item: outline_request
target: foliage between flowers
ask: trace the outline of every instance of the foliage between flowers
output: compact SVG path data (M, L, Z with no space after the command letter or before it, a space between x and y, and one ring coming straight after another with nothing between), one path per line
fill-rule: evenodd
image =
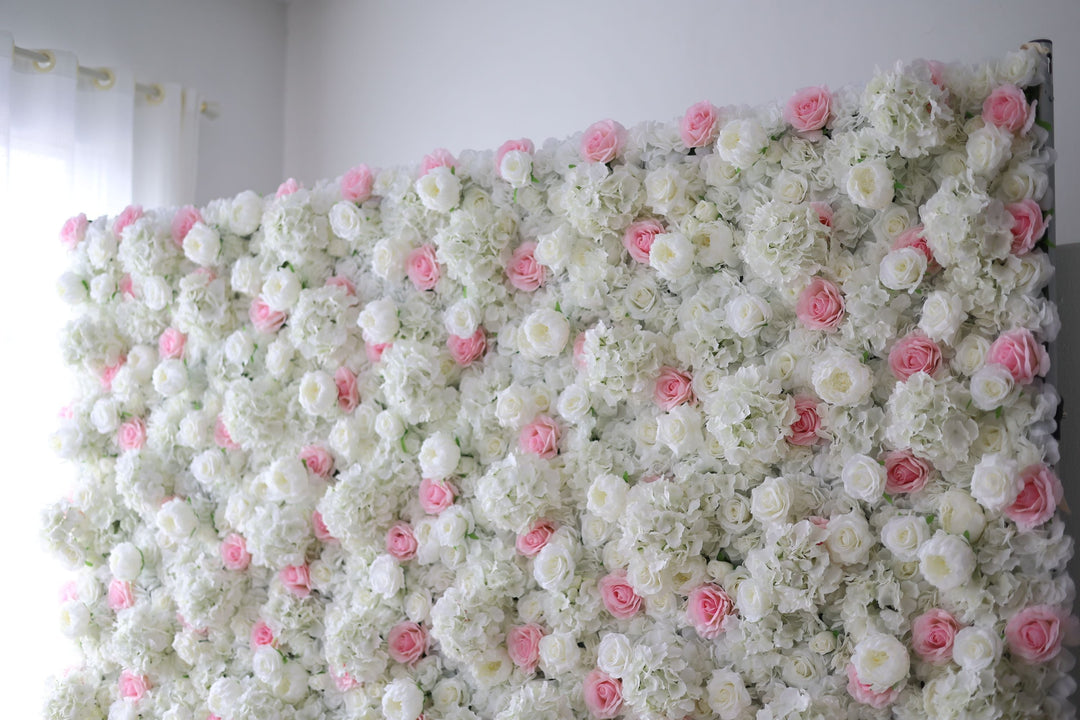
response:
M487 718L610 718L1067 717L1071 582L1064 570L1072 548L1057 514L1055 391L1042 382L1059 317L1041 293L1053 271L1040 245L1050 211L1040 207L1052 154L1031 102L1045 59L1031 48L973 68L920 61L878 73L865 88L806 88L781 105L749 109L694 105L681 120L626 128L607 120L566 141L510 141L496 152L432 153L419 168L357 169L308 190L288 181L273 198L247 192L197 209L128 211L116 218L72 218L61 233L73 261L59 288L77 309L62 348L81 385L54 441L80 467L77 489L47 512L47 542L77 573L63 593L61 621L86 660L57 681L46 704L50 718Z

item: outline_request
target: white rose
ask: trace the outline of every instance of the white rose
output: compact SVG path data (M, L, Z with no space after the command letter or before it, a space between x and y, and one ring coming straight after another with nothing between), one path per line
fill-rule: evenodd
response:
M591 398L587 390L580 385L574 384L566 387L559 396L556 407L560 416L572 423L581 423L589 414L591 407Z
M272 272L266 277L262 285L262 296L267 305L273 310L283 312L290 310L299 298L302 287L298 276L288 268L283 268Z
M500 391L496 397L495 410L495 417L503 427L517 429L536 414L531 404L531 395L520 385L513 384Z
M202 266L209 266L214 264L221 250L221 241L217 230L197 221L191 228L183 241L183 250L186 257L193 262Z
M86 282L84 278L71 272L66 272L58 279L57 286L57 293L63 302L74 305L86 301L88 297L88 290ZM160 310L162 308L151 308Z
M233 263L230 276L230 284L233 290L246 295L253 296L259 294L261 287L262 277L257 257L245 256L238 259Z
M554 592L561 592L568 587L573 579L576 568L576 564L572 551L567 542L551 540L533 560L533 576L537 583L546 590Z
M959 630L954 639L952 656L954 661L964 670L970 672L977 672L993 665L1000 657L1002 650L1002 645L1000 636L989 628L978 626L968 626Z
M861 511L854 511L841 515L835 516L828 522L826 545L831 559L842 564L859 564L867 561L871 549L874 544L870 529L865 517Z
M649 265L662 277L671 282L676 281L689 273L692 269L694 256L694 246L684 234L676 232L669 232L656 235L649 253Z
M968 137L966 147L968 168L977 175L988 176L995 175L1004 163L1010 159L1012 154L1011 149L1013 138L1012 134L1009 130L989 124L971 133Z
M154 276L144 279L140 286L140 292L148 308L154 311L160 311L167 307L173 298L172 289L168 282L163 278L159 276Z
M358 316L357 323L363 332L363 336L366 342L380 344L392 342L400 327L398 309L394 301L388 298L381 298L367 304Z
M153 385L156 391L165 397L171 397L184 391L188 384L188 374L187 367L181 359L165 359L158 364L153 373L152 377Z
M424 592L420 592L415 591L407 594L403 603L406 616L410 621L417 623L421 623L425 621L429 618L432 604L429 596Z
M879 277L883 286L890 289L900 291L910 291L919 286L927 268L927 257L920 251L912 246L890 251L882 260L879 267Z
M736 595L736 604L740 615L746 622L757 622L761 620L768 614L772 607L771 591L752 579L747 579L739 583Z
M115 578L124 581L135 581L143 569L143 556L140 550L130 542L123 542L114 547L109 556L109 564L110 570Z
M927 336L936 341L951 343L960 327L967 317L962 308L962 301L958 295L945 291L934 291L927 296L923 306L919 322L919 327Z
M402 242L395 238L382 238L372 247L372 269L375 275L388 282L395 282L401 279L405 273L405 265L410 249L407 243Z
M886 470L878 461L864 454L856 454L849 457L842 468L841 476L845 491L850 497L871 503L875 502L883 496L887 478Z
M710 708L723 720L736 720L751 703L751 699L742 679L736 672L728 669L719 669L713 671L707 684L707 701Z
M294 346L283 337L279 337L268 345L265 360L266 367L270 375L276 378L282 378L290 367L295 351Z
M871 370L852 355L842 351L835 351L826 355L814 365L811 378L815 391L820 398L829 404L851 406L860 404L868 398L873 386Z
M446 432L440 431L426 438L422 444L418 458L423 476L433 480L442 480L452 475L456 469L461 456L459 447L453 436Z
M391 555L384 553L376 557L369 569L369 580L372 591L389 599L404 587L404 574L401 566Z
M749 294L740 294L728 303L726 309L726 319L727 323L737 335L744 338L753 336L772 319L772 310L770 305L757 295Z
M354 202L342 201L335 204L331 209L329 215L330 226L334 234L348 241L354 241L359 238L362 227L362 216Z
M91 299L96 303L103 304L109 301L117 291L116 283L111 275L104 274L101 274L91 277L89 294Z
M382 710L386 720L415 720L422 714L424 707L424 694L415 680L409 677L402 677L394 680L386 686L382 699Z
M628 638L620 633L608 633L602 638L597 651L598 655L597 662L599 668L613 677L621 678L630 670L633 657L633 649Z
M309 487L308 472L302 460L294 456L287 456L275 460L266 472L265 483L269 498L276 501L289 501L299 499Z
M262 645L257 648L252 658L252 672L261 681L269 685L273 685L282 677L284 661L280 652L275 648L269 645Z
M462 186L460 181L449 167L441 166L432 169L415 183L415 190L422 203L427 209L437 212L446 213L455 207L460 200Z
M987 509L996 512L1012 505L1022 488L1023 484L1019 476L1019 467L1017 462L1008 455L988 454L983 456L978 464L974 467L971 482L971 493L974 499Z
M965 535L973 541L978 540L984 530L986 523L983 513L978 503L966 491L955 489L943 493L938 500L938 516L945 531L955 535Z
M225 354L227 359L231 362L238 365L244 365L250 360L255 349L254 342L250 334L244 329L240 329L230 334L225 343Z
M223 677L216 680L211 687L207 699L208 710L222 717L227 717L229 713L234 711L241 703L241 696L245 689L235 677Z
M235 235L248 236L255 232L261 223L263 208L263 201L261 197L252 191L248 190L240 193L233 200L228 212L228 222L231 230Z
M657 440L665 445L677 456L684 456L696 450L703 442L702 426L703 420L700 412L689 405L680 405L657 418Z
M328 373L321 371L310 371L303 376L299 388L299 397L300 403L304 410L312 415L321 416L327 415L337 404L338 391L334 380Z
M983 366L991 344L988 339L980 335L973 333L964 337L956 347L952 365L961 373L968 376L973 375L979 368Z
M753 489L751 493L751 512L755 520L764 525L788 523L794 499L794 494L790 483L787 479L780 477L767 479L761 484Z
M533 166L533 159L531 154L518 150L512 150L505 153L499 165L499 174L502 179L509 183L512 187L519 188L527 186L530 182Z
M786 170L781 170L774 178L772 184L773 198L779 201L795 204L800 203L804 200L808 187L808 183L805 177Z
M215 448L214 450L205 450L194 458L191 464L191 471L197 481L205 486L213 485L223 474L226 466L224 454Z
M912 561L917 559L919 549L929 538L930 534L929 527L922 516L912 515L892 517L883 527L881 531L881 542L895 556L902 561Z
M157 350L147 345L136 345L128 352L127 363L124 369L130 370L134 379L141 384L151 379L153 370L156 366L159 358Z
M119 427L120 421L119 408L117 400L107 396L96 401L91 411L90 418L91 422L99 433L105 434L109 434L113 432Z
M889 206L893 199L895 190L893 177L884 160L875 159L861 162L850 170L846 184L847 193L853 202L861 207L877 210L882 210Z
M769 138L767 133L757 121L749 119L735 119L728 122L721 128L716 141L716 150L721 159L740 169L747 169L755 163L769 143Z
M871 686L872 691L880 693L884 692L901 682L907 677L910 669L910 656L904 644L891 635L880 633L872 633L857 643L851 660L860 681Z
M85 634L90 625L90 612L88 607L77 599L62 604L60 610L60 631L69 638L77 638Z
M162 505L156 516L156 522L160 530L169 537L175 540L180 540L190 537L198 527L198 520L190 504L180 499L173 499Z
M526 354L539 358L556 356L563 350L569 338L569 324L564 315L552 309L541 309L533 312L525 318L519 332L519 345Z
M972 403L978 408L985 411L994 410L1010 403L1019 392L1012 375L1005 366L997 364L988 364L979 369L970 377L970 388Z
M813 636L809 642L809 647L812 651L822 655L830 653L836 648L836 635L830 631L821 631Z
M940 590L947 591L956 589L968 582L976 565L976 558L969 544L959 537L939 530L931 539L922 544L918 552L920 570L927 581Z
M379 437L385 440L392 441L396 440L404 434L405 429L402 421L397 414L390 410L383 410L376 415L374 423L374 428Z
M272 687L274 694L286 703L296 703L305 698L308 694L310 678L308 672L300 662L290 662L284 666L281 675Z
M616 522L625 510L627 495L627 483L621 478L613 474L608 473L597 476L591 484L587 494L587 509L592 513L609 522Z
M539 656L541 669L549 676L566 673L577 667L580 657L581 650L573 634L562 632L553 632L542 637L539 643Z
M439 514L435 522L434 532L441 546L446 547L455 547L460 545L469 529L469 521L463 508L458 505L454 505Z
M444 314L444 325L448 333L460 337L469 337L474 335L480 324L481 314L475 302L467 299L460 299L448 308Z
M444 713L466 702L466 688L458 677L441 679L431 691L432 703L435 709Z

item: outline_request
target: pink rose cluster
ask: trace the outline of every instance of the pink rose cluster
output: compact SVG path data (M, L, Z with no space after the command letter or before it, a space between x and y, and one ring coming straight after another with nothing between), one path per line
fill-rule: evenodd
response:
M246 547L246 542L244 538L238 534L234 533L227 536L223 541L221 547L221 554L224 565L227 569L235 571L242 571L248 568L251 561L251 556Z
M74 250L85 237L86 230L88 226L88 219L84 212L79 215L69 218L62 227L60 233L60 240L63 246L70 250Z
M536 242L526 242L516 248L506 269L508 280L513 287L524 292L532 292L540 288L545 282L546 268L535 259Z
M447 345L452 358L458 366L467 367L483 357L487 349L486 333L483 328L478 328L474 334L468 337L462 337L450 334L448 338Z
M334 466L333 456L323 447L316 445L309 445L304 447L300 450L299 457L307 470L319 478L324 480L328 478L333 470Z
M287 590L295 596L301 598L305 598L310 595L312 588L309 569L307 563L302 565L290 565L283 568L279 573L279 578Z
M1055 473L1046 465L1039 463L1027 467L1020 472L1021 489L1014 502L1003 511L1004 516L1015 522L1020 531L1025 532L1040 526L1052 517L1063 498L1063 487Z
M434 290L440 278L440 269L436 257L436 251L434 245L426 244L411 251L407 259L407 275L417 289L421 291Z
M1026 199L1019 202L1006 205L1006 209L1012 217L1011 232L1013 237L1011 245L1011 252L1015 255L1023 255L1030 252L1046 231L1048 224L1045 220L1040 206L1033 199Z
M845 303L840 289L833 282L816 276L800 294L796 303L796 316L805 327L815 330L833 330L839 326L845 316Z
M515 546L518 552L524 556L531 558L536 556L547 544L550 538L554 533L556 528L553 522L544 518L535 522L529 530L517 536Z
M960 626L956 619L949 613L942 609L935 608L924 613L915 619L912 624L912 646L917 655L925 661L932 664L938 665L946 663L951 660L954 641Z
M853 664L849 663L846 669L848 680L847 690L854 700L860 703L868 705L876 709L881 709L893 703L899 695L899 690L895 688L890 688L882 692L875 692L870 684L861 681Z
M543 629L539 624L530 623L525 625L512 627L507 633L506 640L508 653L513 663L527 673L534 672L539 662L539 644L545 634Z
M823 441L823 431L821 427L821 419L818 409L818 398L806 395L799 395L794 398L794 407L797 417L790 427L791 433L786 439L790 444L798 446L811 446Z
M665 233L667 229L656 219L644 219L631 223L624 232L623 244L633 259L641 264L649 265L651 248L656 235Z
M597 122L588 127L582 137L580 148L582 156L586 161L602 163L610 163L620 155L625 145L627 133L625 128L619 123L610 119L606 119Z
M350 413L359 405L360 399L356 375L347 366L342 366L337 369L334 377L335 383L338 393L338 404L340 409L345 413Z
M371 197L374 179L371 169L365 164L360 164L346 172L342 177L340 184L341 195L344 200L356 203L362 203Z
M888 358L889 367L896 379L903 382L919 372L923 372L932 377L936 375L942 366L943 359L941 349L935 342L919 332L915 332L908 335L898 341L890 351Z
M625 571L617 571L607 575L600 580L598 586L604 606L613 616L619 619L628 619L638 613L642 604L642 599L635 591L627 580Z
M1028 104L1023 90L1012 84L1005 84L993 90L984 102L982 112L982 119L988 124L1002 128L1012 133L1027 133L1035 122L1035 103Z
M1029 385L1036 376L1043 376L1048 372L1050 363L1047 351L1034 337L1030 330L1023 328L1003 332L991 345L987 357L987 363L1002 365L1009 371L1016 383Z
M886 471L886 492L894 495L918 492L924 488L934 468L929 462L914 455L910 449L888 451L883 458Z
M554 458L558 453L558 444L561 434L559 427L551 417L542 414L521 429L519 440L522 450L545 459Z
M828 123L831 113L831 95L827 88L819 86L802 88L792 96L785 105L782 118L798 132L814 139L820 139L823 135L821 131Z
M256 297L252 302L249 311L249 318L252 324L258 332L266 334L276 333L284 324L288 316L284 312L272 310L262 297Z
M400 562L408 561L415 557L418 547L418 542L411 526L406 521L398 521L393 524L387 532L385 543L386 550L393 557Z
M714 141L719 133L719 110L707 101L700 101L687 109L679 124L680 138L688 149L703 147Z
M715 584L707 583L692 590L688 597L687 617L701 637L707 639L712 639L717 637L726 629L727 619L734 611L734 603L724 590Z
M586 675L583 685L583 692L586 706L592 716L600 720L609 720L618 716L623 705L621 680L612 677L601 670L595 668Z
M182 247L184 240L192 228L196 223L203 222L203 218L200 212L193 205L186 205L178 210L173 218L171 226L171 234L174 244L178 247Z
M682 404L692 404L696 401L692 386L692 377L688 374L668 365L661 368L654 390L654 400L658 407L665 411L669 411Z
M1023 609L1010 618L1005 627L1005 638L1010 651L1015 656L1029 663L1043 663L1055 658L1060 651L1064 638L1067 618L1060 609L1049 605L1035 605Z
M411 666L416 664L419 660L426 653L428 645L428 633L422 625L414 622L403 622L394 626L390 631L387 637L389 653L394 661Z
M892 246L892 250L897 250L910 247L918 250L927 258L927 268L928 272L933 272L940 268L935 259L932 250L930 249L923 225L917 225L905 230L896 237Z
M419 499L422 507L427 514L437 515L452 505L457 494L457 489L447 480L434 480L427 478L422 478L419 488Z
M424 176L437 167L447 167L453 169L457 168L457 162L454 156L445 148L438 148L422 158L419 175Z

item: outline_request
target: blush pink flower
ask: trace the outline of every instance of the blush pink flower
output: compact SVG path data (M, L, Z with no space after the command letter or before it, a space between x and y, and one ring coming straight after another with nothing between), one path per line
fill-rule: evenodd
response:
M680 137L687 148L694 148L706 146L716 138L718 131L719 110L707 101L701 101L689 107L679 123Z
M532 141L526 138L522 138L517 140L508 140L501 145L496 151L495 156L494 166L496 173L499 173L504 158L506 154L512 151L518 151L532 155L534 152L534 145Z
M889 367L895 377L900 381L906 381L916 373L923 372L932 377L938 372L942 364L942 353L940 347L932 340L917 331L899 340L890 351L888 358Z
M407 275L417 289L422 291L433 290L436 286L440 277L440 269L436 259L436 252L434 246L426 244L411 251L407 260Z
M531 623L520 626L513 626L508 632L506 638L507 649L512 662L527 673L534 672L539 662L539 643L545 634L541 625Z
M619 715L623 703L621 690L622 686L621 680L614 678L598 669L594 669L587 674L584 680L583 689L585 704L591 714L599 720L608 720Z
M795 130L801 133L809 133L819 131L826 126L829 120L831 111L831 95L827 88L821 86L804 88L798 91L789 99L784 108L783 117Z
M608 163L615 159L623 150L627 134L625 128L619 123L609 118L589 125L582 137L580 146L582 157L589 162Z
M586 339L586 335L583 331L576 336L573 344L572 351L573 364L576 369L580 370L584 369L586 364L584 352L584 346Z
M122 295L126 299L135 297L135 292L132 278L131 278L130 274L125 273L121 278L119 282L119 289Z
M1048 354L1042 344L1036 341L1031 331L1025 328L1020 328L1002 333L991 345L987 357L987 363L1002 365L1009 371L1016 383L1027 384L1032 382L1036 376L1044 376L1049 369L1050 362Z
M221 545L221 556L224 564L227 569L235 571L242 571L248 568L251 560L251 556L246 547L246 541L241 535L234 533L226 536Z
M925 661L932 664L940 665L951 660L954 641L956 635L960 628L959 624L953 616L945 610L935 608L924 613L915 619L912 624L912 646L915 652Z
M347 171L342 177L340 187L343 200L359 203L366 201L371 196L374 179L371 169L365 164L361 164Z
M105 367L102 372L101 379L101 385L106 390L110 390L112 382L119 371L124 365L126 361L125 357L121 356L117 363Z
M422 177L436 167L442 167L457 168L457 162L453 155L445 148L440 148L433 151L422 159L419 176Z
M249 318L256 330L262 333L268 334L277 332L283 325L287 318L287 314L283 312L272 310L268 304L259 296L252 301L249 311Z
M117 441L121 451L137 450L143 447L146 441L146 429L144 421L139 418L134 418L122 424L118 430Z
M624 232L623 243L633 259L641 264L649 265L651 248L656 235L666 233L665 227L657 220L653 219L643 219L630 224Z
M713 639L720 635L726 628L726 619L734 611L734 604L732 600L723 589L713 583L706 583L692 590L688 597L687 617L701 637L707 639Z
M88 226L88 219L84 212L79 215L69 218L62 227L60 233L60 240L63 246L70 250L74 250L84 238L86 230Z
M174 328L170 327L163 331L158 340L159 357L162 359L179 359L183 357L187 338L185 334Z
M332 455L326 449L321 446L315 445L304 446L300 451L299 457L309 472L323 479L328 478L333 470L334 462Z
M428 643L428 634L424 627L414 622L401 622L392 628L387 637L388 647L391 658L397 662L409 665L415 664L426 652Z
M457 493L456 488L446 480L434 480L427 478L422 478L419 487L419 500L424 511L429 514L438 514L453 504Z
M1013 238L1010 251L1015 255L1023 255L1029 252L1043 235L1047 228L1040 205L1031 199L1026 199L1016 203L1007 204L1005 208L1011 215L1013 219L1011 230Z
M283 568L279 573L279 578L288 591L297 597L301 598L305 598L309 596L312 589L310 577L309 568L307 564L301 565L290 565Z
M343 669L341 669L340 674L335 671L331 670L331 674L333 678L335 685L340 692L345 692L359 686L359 682Z
M523 427L519 436L519 442L523 451L536 455L544 459L554 458L558 453L558 444L561 434L559 427L551 417L542 415Z
M114 578L110 583L108 591L107 603L109 608L115 611L132 607L135 603L134 588L131 582L119 580Z
M76 581L71 580L64 583L61 587L59 593L59 602L62 603L78 600L79 595L78 594Z
M1025 532L1040 526L1052 517L1063 498L1063 488L1059 479L1049 467L1041 463L1028 466L1022 470L1020 476L1022 487L1015 501L1003 511L1004 516L1015 522L1020 531Z
M869 684L862 683L859 679L854 665L849 663L846 672L848 679L847 691L857 702L868 705L876 709L881 709L893 703L899 695L899 690L891 688L883 692L875 692Z
M1005 638L1011 654L1029 663L1042 663L1053 659L1060 651L1064 635L1063 625L1066 618L1061 609L1048 605L1034 605L1024 609L1012 616L1005 626Z
M369 343L365 342L365 354L370 363L379 363L384 352L392 346L392 343Z
M332 534L326 525L324 520L321 514L318 510L314 510L312 514L312 519L313 533L317 540L325 544L336 543L337 539Z
M146 694L151 686L149 679L146 675L141 675L129 670L123 670L119 677L119 691L121 698L127 701L136 702L142 699Z
M790 443L797 446L811 446L821 441L821 418L818 412L818 400L812 396L804 395L795 396L795 410L798 418L790 425L791 433L786 439Z
M815 330L832 330L839 326L845 315L845 304L843 296L839 288L829 280L816 276L800 294L796 303L796 316L805 327Z
M171 226L171 234L174 244L178 247L182 247L184 240L191 229L197 222L203 222L203 218L198 210L193 205L186 205L179 209L174 215Z
M288 178L287 180L280 184L276 192L275 197L279 199L295 193L301 188L300 184L293 178Z
M940 88L945 90L944 79L944 75L945 67L943 63L937 60L927 60L926 62L930 75L931 83Z
M217 446L224 449L239 449L240 445L233 440L226 426L222 417L219 415L215 422L214 433L214 441Z
M545 547L556 528L552 520L540 519L533 523L528 531L517 536L515 546L518 553L530 558L534 557Z
M113 233L119 237L122 235L123 230L141 218L143 214L143 210L141 206L135 205L128 205L115 220L113 226Z
M620 570L604 576L599 582L598 586L603 604L608 611L615 617L619 619L626 619L635 615L641 609L642 599L627 581L625 571Z
M886 472L886 492L893 494L903 494L917 492L924 488L933 470L932 465L927 461L914 455L909 449L891 451L885 454L884 461Z
M407 522L397 521L387 531L385 542L386 551L397 560L403 562L410 560L415 557L418 547L418 543L413 530Z
M817 215L820 224L831 228L834 214L832 207L828 203L820 201L814 201L809 203L809 205Z
M466 367L483 357L487 349L486 335L483 328L478 328L474 334L468 337L462 337L450 334L447 341L448 349L456 364Z
M662 366L654 388L653 400L663 411L669 411L682 404L692 404L696 401L692 388L692 379L689 374L670 366Z
M533 292L544 284L546 272L546 268L535 259L536 242L526 242L515 249L506 270L507 276L511 285L516 289L526 292Z
M338 402L339 408L346 413L352 412L359 405L360 399L356 376L348 367L342 366L337 369L334 376L335 383L338 393Z
M336 275L327 279L325 283L327 287L342 287L349 297L355 296L356 290L354 283L348 278L344 276Z
M250 645L253 650L263 646L277 647L278 641L273 631L266 622L259 620L252 627L250 638Z
M993 90L983 103L982 118L985 122L1007 130L1013 133L1022 132L1027 133L1034 121L1035 105L1029 106L1023 91L1014 84L1005 84Z
M923 225L916 225L901 232L894 241L891 250L897 250L910 247L918 250L927 258L927 268L928 272L933 272L940 268L933 255L933 253L928 244L928 240L925 236L925 230Z

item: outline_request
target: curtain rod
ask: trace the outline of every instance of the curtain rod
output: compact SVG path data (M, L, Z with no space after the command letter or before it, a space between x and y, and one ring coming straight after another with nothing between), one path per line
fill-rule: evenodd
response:
M78 65L77 70L80 75L90 79L97 88L108 89L112 87L115 82L115 75L110 68L94 68ZM38 69L45 71L51 70L56 61L54 53L48 50L37 51L17 46L14 49L15 54L33 61ZM144 95L149 102L153 103L160 102L164 97L165 91L161 84L156 83L151 85L136 82L135 87L138 92ZM201 114L205 115L210 119L215 119L220 113L218 102L208 101L201 101L199 110Z

